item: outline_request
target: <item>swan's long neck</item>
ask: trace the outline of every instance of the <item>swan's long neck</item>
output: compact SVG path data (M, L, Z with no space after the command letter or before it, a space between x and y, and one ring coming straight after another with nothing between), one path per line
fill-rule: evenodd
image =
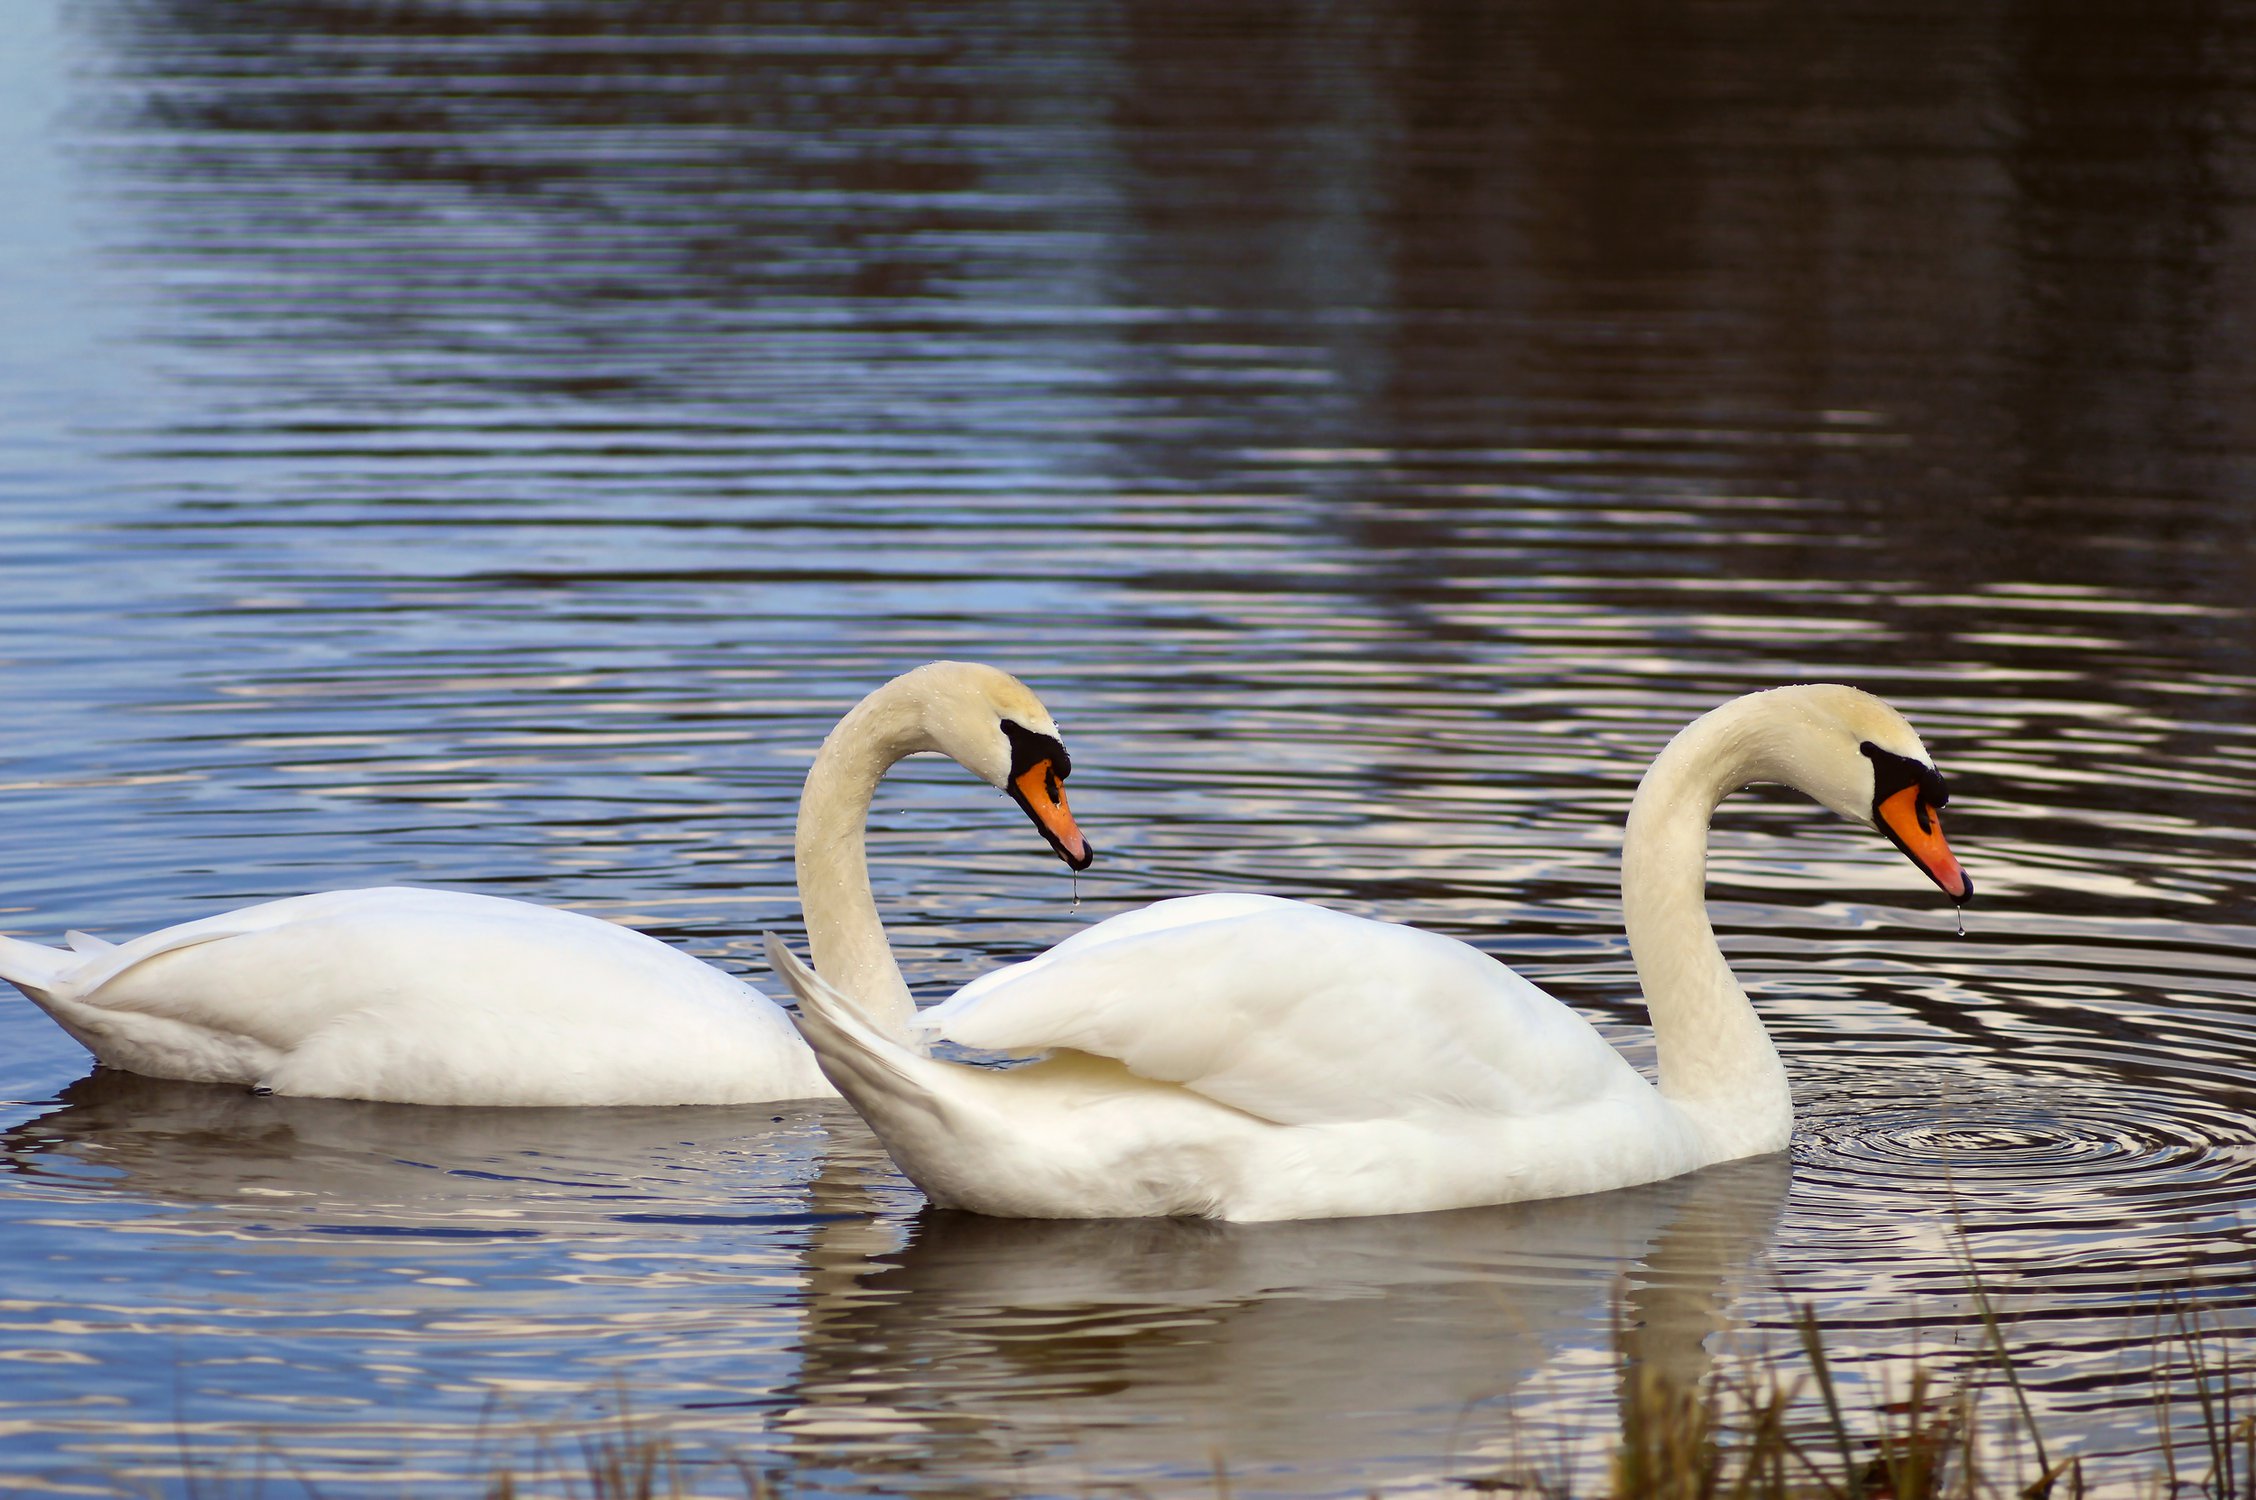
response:
M1633 802L1626 827L1622 880L1625 926L1655 1032L1661 1093L1693 1115L1708 1133L1746 1137L1728 1142L1739 1151L1782 1147L1793 1116L1789 1085L1777 1051L1719 948L1705 908L1705 872L1708 826L1715 807L1730 793L1755 781L1791 780L1776 740L1775 721L1759 696L1725 705L1687 726L1648 769Z
M889 690L894 684L869 695L837 724L820 749L804 785L796 828L796 874L814 965L819 973L859 1005L866 1016L896 1038L903 1038L916 1008L880 922L868 873L864 830L875 789L889 768L908 755L938 748L926 732L914 693Z

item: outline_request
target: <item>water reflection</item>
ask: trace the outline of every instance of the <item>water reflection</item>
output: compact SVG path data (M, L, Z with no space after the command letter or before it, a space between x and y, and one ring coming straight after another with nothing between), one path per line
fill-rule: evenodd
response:
M2237 5L2190 5L2121 46L2089 19L2025 9L1928 5L1874 24L1816 17L1789 39L1751 12L1545 5L1488 17L1437 4L1238 19L1200 7L957 9L942 19L882 5L678 8L661 28L607 7L552 0L503 25L437 8L166 3L95 9L83 24L122 74L103 91L144 232L208 268L177 300L199 358L328 417L293 430L305 456L363 453L381 411L422 429L420 505L464 503L467 452L576 455L591 480L624 463L678 491L768 432L758 469L793 486L863 492L871 470L964 473L944 424L1011 443L1017 491L1099 463L1121 489L1200 482L1177 461L1190 440L1296 491L1312 482L1366 542L1413 498L1404 529L1530 495L1664 500L1774 534L1778 578L1825 576L1840 544L1869 550L1874 577L1965 591L2006 576L2154 580L2154 539L2232 518L2205 501L2251 442L2252 355L2222 313L2247 295L2250 169L2231 145L2250 60L2227 44ZM431 422L434 401L560 398L563 430ZM631 415L662 405L669 432L695 410L703 442L659 438ZM1508 461L1466 473L1467 433ZM1904 449L1916 450L1924 500L1903 493ZM375 348L402 363L378 382L358 364ZM201 454L244 433L181 433ZM1390 589L1419 576L1372 558ZM1256 35L1263 87L1243 88ZM1256 433L1271 462L1229 447Z
M142 1494L135 1481L231 1484L280 1463L322 1485L387 1493L434 1470L463 1476L534 1455L554 1425L593 1422L630 1392L633 1408L764 1398L792 1368L792 1321L774 1308L821 1216L806 1206L806 1180L874 1172L875 1148L826 1164L826 1141L852 1117L809 1104L745 1109L458 1110L258 1097L244 1091L101 1072L69 1089L61 1106L12 1126L0 1140L9 1185L0 1232L16 1243L70 1243L68 1260L15 1278L0 1325L1 1390L9 1422L55 1436L59 1452L19 1445L4 1465L12 1484L58 1481ZM901 1196L881 1183L863 1190L866 1207ZM757 1430L728 1442L757 1457ZM30 1380L27 1372L60 1368L68 1379Z
M926 1209L909 1225L907 1244L867 1270L863 1245L832 1253L825 1229L811 1249L803 1368L784 1425L802 1465L850 1464L862 1492L988 1493L1015 1485L1053 1494L1092 1474L1155 1493L1212 1493L1218 1468L1232 1493L1344 1494L1472 1481L1574 1451L1603 1455L1605 1438L1569 1413L1608 1406L1617 1368L1605 1353L1616 1294L1639 1361L1676 1379L1698 1379L1773 1229L1791 1175L1782 1157L1716 1167L1674 1182L1588 1198L1428 1215L1271 1225L1161 1221L1018 1222Z
M807 1101L756 1106L606 1109L433 1109L352 1101L271 1097L228 1086L179 1083L102 1069L63 1090L57 1106L0 1132L0 1163L40 1196L92 1191L152 1207L203 1213L203 1231L293 1239L322 1234L463 1237L596 1232L645 1203L650 1215L723 1214L747 1195L777 1192L811 1175L829 1110ZM810 1223L787 1213L744 1223Z
M103 1229L76 1263L71 1290L12 1302L4 1336L10 1359L71 1355L84 1385L127 1394L172 1383L198 1461L280 1455L348 1484L391 1482L459 1446L501 1454L561 1418L593 1419L624 1375L635 1411L698 1442L842 1473L842 1492L1052 1490L1099 1471L1162 1493L1206 1487L1217 1456L1243 1492L1344 1493L1495 1471L1601 1442L1585 1414L1609 1404L1618 1369L1607 1354L1617 1296L1637 1359L1682 1380L1700 1376L1766 1250L1791 1178L1784 1158L1762 1158L1619 1194L1447 1214L1261 1227L1179 1222L1022 1224L923 1210L839 1108L464 1111L284 1098L102 1072L0 1139L17 1209ZM71 1416L91 1454L116 1469L168 1470L137 1424ZM62 1419L69 1398L17 1393L17 1419ZM179 1353L171 1368L145 1369L151 1341Z

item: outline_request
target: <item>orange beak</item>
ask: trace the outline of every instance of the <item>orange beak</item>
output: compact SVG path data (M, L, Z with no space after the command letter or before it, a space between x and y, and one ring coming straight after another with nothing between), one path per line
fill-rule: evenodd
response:
M1074 870L1085 869L1093 860L1093 850L1078 828L1064 794L1061 781L1049 760L1043 759L1022 770L1009 784L1009 793L1027 813L1059 856Z
M1956 903L1963 905L1972 897L1971 883L1943 836L1939 813L1923 799L1918 786L1905 786L1879 803L1875 810L1880 829Z

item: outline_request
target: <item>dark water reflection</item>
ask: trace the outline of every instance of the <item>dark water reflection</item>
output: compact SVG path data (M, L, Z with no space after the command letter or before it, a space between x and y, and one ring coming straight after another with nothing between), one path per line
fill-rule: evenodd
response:
M1763 795L1728 814L1711 867L1718 925L1789 1058L1804 1119L1782 1205L1736 1188L1689 1302L1759 1344L1811 1299L1872 1383L1970 1340L1959 1232L2008 1299L2039 1409L2098 1455L2152 1449L2142 1361L2165 1288L2240 1331L2256 1319L2256 925L2250 488L2256 477L2256 17L2244 3L2147 6L2134 21L2005 4L1807 12L1733 5L1021 6L96 3L26 5L0 64L0 406L14 417L0 466L0 855L8 932L128 931L268 894L401 879L493 889L629 918L731 968L797 917L785 850L805 757L843 704L895 669L942 653L996 659L1032 680L1066 723L1101 864L1070 892L1014 822L937 770L904 776L880 811L878 886L912 982L929 995L1126 904L1238 883L1408 918L1478 941L1639 1040L1612 888L1618 825L1641 765L1674 726L1725 695L1797 677L1851 678L1904 705L1954 778L1953 831L1985 896L1963 941L1876 842ZM613 1370L652 1416L835 1489L1210 1487L1210 1438L1277 1492L1439 1484L1497 1456L1497 1414L1604 1446L1609 1287L1654 1280L1709 1187L1457 1219L1397 1254L1383 1226L1234 1231L966 1226L915 1211L862 1134L821 1112L453 1120L114 1085L26 1006L2 1006L0 1088L10 1105L0 1459L12 1482L179 1485L178 1424L217 1454L267 1441L338 1486L467 1468L493 1391L522 1430L596 1409ZM1527 1320L1505 1332L1473 1309L1499 1287ZM1301 1404L1363 1413L1311 1435Z
M1558 1349L1609 1323L1617 1294L1648 1364L1696 1381L1714 1361L1706 1345L1772 1229L1790 1176L1786 1161L1771 1157L1616 1195L1438 1214L1250 1227L1176 1221L1063 1223L1001 1221L927 1210L890 1266L858 1278L844 1297L827 1295L828 1258L816 1248L798 1408L786 1420L800 1451L851 1454L906 1488L937 1468L969 1493L1011 1486L1070 1492L1090 1476L1166 1489L1182 1485L1186 1458L1216 1454L1234 1493L1362 1492L1432 1484L1439 1458L1465 1483L1519 1474L1534 1434L1576 1423L1611 1400L1614 1372L1604 1360L1561 1361Z

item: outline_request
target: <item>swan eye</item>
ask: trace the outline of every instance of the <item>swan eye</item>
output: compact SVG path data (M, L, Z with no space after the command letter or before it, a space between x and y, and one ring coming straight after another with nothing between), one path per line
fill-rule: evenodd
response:
M1875 784L1872 802L1875 810L1908 787L1918 789L1920 827L1925 831L1932 825L1932 810L1947 807L1949 795L1943 776L1935 768L1920 761L1885 750L1868 741L1858 747L1873 765Z
M1052 797L1058 795L1057 783L1070 775L1071 763L1066 748L1056 736L1030 730L1011 720L1000 720L1000 727L1012 752L1009 779L1014 785L1036 766L1048 763L1052 778L1048 788Z

